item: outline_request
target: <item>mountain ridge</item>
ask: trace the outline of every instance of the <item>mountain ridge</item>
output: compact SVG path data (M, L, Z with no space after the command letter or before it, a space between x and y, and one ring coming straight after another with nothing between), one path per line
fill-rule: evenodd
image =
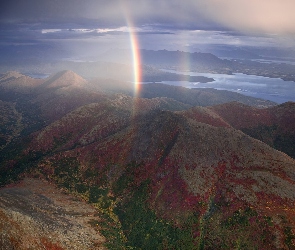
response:
M69 71L63 71L46 80L30 94L18 93L14 105L3 102L3 114L21 122L20 126L26 126L26 132L22 131L0 151L0 186L11 185L19 179L28 178L44 179L93 204L100 219L90 225L104 233L106 244L112 248L150 247L163 249L192 249L204 245L203 249L237 248L237 238L248 249L285 249L294 247L293 241L295 226L294 214L295 194L295 161L286 149L291 149L295 115L295 103L291 102L275 106L262 100L256 100L255 106L245 105L253 100L245 97L244 103L233 102L225 104L228 92L188 89L154 84L140 86L142 97L135 97L120 91L115 94L99 85L97 89L87 89L87 82ZM274 149L277 145L284 145L280 149L286 153ZM5 206L0 199L0 210ZM156 95L159 86L164 89ZM278 142L281 137L290 139ZM199 102L205 106L194 106ZM264 136L258 139L256 135Z
M42 87L51 88L59 88L72 86L79 87L86 83L86 80L82 78L82 77L70 70L63 70L65 71L61 71L48 77L42 85Z

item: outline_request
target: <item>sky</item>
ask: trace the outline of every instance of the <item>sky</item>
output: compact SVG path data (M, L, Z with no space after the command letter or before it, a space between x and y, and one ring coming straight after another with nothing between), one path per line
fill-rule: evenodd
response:
M34 52L44 56L48 55L76 59L96 57L109 50L130 48L130 32L136 33L139 48L156 50L160 49L192 51L207 51L213 46L225 45L230 46L294 48L295 18L293 12L295 5L295 0L142 0L8 0L2 0L0 4L0 53L7 56L11 53L25 55Z

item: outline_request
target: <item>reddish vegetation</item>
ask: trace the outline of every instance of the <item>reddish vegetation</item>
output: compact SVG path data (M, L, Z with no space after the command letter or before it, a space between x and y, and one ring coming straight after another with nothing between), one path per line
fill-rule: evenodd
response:
M49 79L44 86L51 90L33 99L37 104L45 100L50 100L40 107L50 121L57 120L33 134L31 141L18 158L27 157L34 152L42 153L42 161L36 162L37 167L46 176L54 176L55 167L72 157L77 160L80 172L76 175L84 177L88 169L96 171L97 180L93 181L98 185L108 185L99 181L104 178L110 183L116 182L126 169L128 164L133 163L139 166L133 170L133 185L138 186L145 181L149 181L148 192L148 204L158 217L165 219L180 227L188 217L198 215L200 225L204 222L213 233L207 233L208 240L219 242L226 241L219 230L223 224L224 235L228 235L233 232L240 237L248 237L255 240L261 249L288 248L285 242L293 240L292 235L287 236L284 230L288 227L295 231L294 209L295 201L295 179L294 174L295 160L261 142L267 140L271 146L279 135L294 135L295 119L295 103L289 103L266 109L260 109L237 103L229 103L206 108L196 107L182 112L162 111L158 110L170 103L167 99L134 99L124 95L111 96L81 94L79 87L85 82L71 72L61 76L74 81L73 86L64 85L62 81ZM256 140L240 131L258 134L266 128L267 132L265 137L261 137L261 141ZM45 242L50 249L59 249L56 244ZM196 229L193 234L199 238L205 233ZM239 231L241 224L245 227L246 236ZM6 165L12 168L16 161L7 161ZM264 240L259 239L255 232L264 235ZM86 176L81 182L86 183L89 181ZM272 229L276 243L272 243ZM265 217L271 217L270 222ZM237 247L229 244L230 248Z
M272 111L272 108L265 109L261 109L253 107L248 106L237 102L235 103L228 103L215 106L208 108L220 116L233 127L237 129L249 127L254 127L262 125L266 125L269 126L274 124L275 118L275 112Z
M64 250L64 249L56 244L49 241L45 238L43 238L41 239L41 243L42 243L44 248L47 250Z
M181 114L188 118L195 120L195 121L203 123L217 127L230 127L232 126L228 123L220 116L214 112L212 112L209 108L199 107L195 107L191 109L187 110L189 111L183 111L178 113Z
M278 134L286 134L291 136L295 134L294 128L295 126L295 102L289 102L280 105L268 108L262 109L257 108L244 105L240 103L229 103L215 106L208 108L222 117L229 124L233 127L237 129L252 129L264 127L275 127L275 131L273 133L273 138Z

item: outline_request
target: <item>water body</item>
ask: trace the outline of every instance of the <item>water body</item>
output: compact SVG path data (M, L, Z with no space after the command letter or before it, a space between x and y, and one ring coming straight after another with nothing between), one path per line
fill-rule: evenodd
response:
M268 59L270 60L266 59L251 59L251 61L256 61L262 63L270 63L268 64L272 63L281 64L286 64L295 65L295 62L294 61L282 60L276 60Z
M36 73L37 74L31 73L23 73L23 74L28 76L32 78L40 79L44 79L50 76L50 74L46 74Z
M289 81L284 81L279 78L271 78L253 75L249 75L238 73L231 75L221 74L201 73L180 71L170 70L162 70L167 72L190 75L193 76L203 76L212 78L216 81L205 83L182 81L163 81L162 83L190 88L212 88L220 90L226 90L235 92L249 96L260 98L272 101L278 103L283 103L289 101L295 101L295 82Z

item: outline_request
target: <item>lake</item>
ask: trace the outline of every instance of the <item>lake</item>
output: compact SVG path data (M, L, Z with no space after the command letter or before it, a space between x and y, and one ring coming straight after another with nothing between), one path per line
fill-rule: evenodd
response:
M162 70L168 72L187 75L196 76L203 76L212 78L216 81L205 83L182 81L163 81L162 83L190 88L212 88L220 90L226 90L236 92L245 95L268 100L278 103L283 103L289 101L295 101L295 82L289 81L284 81L279 78L271 78L253 75L248 75L240 73L236 73L232 75L221 74L203 73L169 70Z

